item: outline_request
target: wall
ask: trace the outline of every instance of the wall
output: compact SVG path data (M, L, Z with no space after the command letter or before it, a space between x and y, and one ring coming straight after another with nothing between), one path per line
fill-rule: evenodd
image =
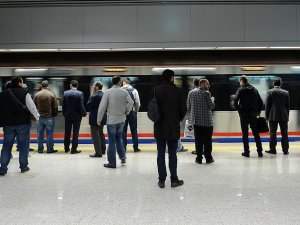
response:
M232 47L247 46L297 46L300 42L300 5L291 5L261 4L257 5L249 4L242 5L236 4L198 4L176 4L166 5L156 4L158 5L116 6L44 7L4 8L0 8L0 49L17 48L119 48L142 47L208 47L228 46Z

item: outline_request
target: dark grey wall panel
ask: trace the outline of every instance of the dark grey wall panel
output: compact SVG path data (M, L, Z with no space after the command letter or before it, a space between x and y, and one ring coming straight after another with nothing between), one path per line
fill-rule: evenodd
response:
M138 8L138 42L172 42L189 41L191 40L190 33L190 6L142 6Z
M0 9L0 43L31 43L31 16L30 18L31 9L29 8L16 8L12 9L2 8L4 9Z
M257 6L245 6L245 41L290 41L297 40L297 6L289 5L276 5L278 6L270 5L263 6L259 5Z
M74 43L83 42L83 8L79 7L71 7L65 8L62 7L58 8L32 8L32 39L33 43Z
M137 42L137 7L125 6L117 6L115 7L91 7L85 8L84 25L84 41L87 42Z
M243 6L235 5L197 5L192 5L191 12L192 41L244 41L244 27L243 10Z

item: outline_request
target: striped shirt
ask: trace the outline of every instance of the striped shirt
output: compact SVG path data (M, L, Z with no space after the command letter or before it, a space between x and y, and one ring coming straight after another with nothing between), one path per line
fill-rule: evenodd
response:
M215 105L211 98L211 93L207 90L202 89L198 88L195 88L189 92L187 100L187 114L189 123L193 125L207 127L213 127L212 109L216 106Z

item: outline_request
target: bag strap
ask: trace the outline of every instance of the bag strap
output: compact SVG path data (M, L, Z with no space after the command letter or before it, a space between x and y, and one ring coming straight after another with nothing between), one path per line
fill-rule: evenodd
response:
M31 113L27 107L27 106L22 103L16 96L10 88L9 90L8 90L11 95L16 102L24 109L29 113L31 114Z

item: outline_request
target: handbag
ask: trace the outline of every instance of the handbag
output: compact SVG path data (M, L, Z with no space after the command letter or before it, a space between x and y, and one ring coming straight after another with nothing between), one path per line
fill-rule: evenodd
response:
M194 138L194 126L191 124L190 124L188 120L186 120L185 125L184 134L185 138Z
M10 88L9 90L8 90L11 95L16 102L20 105L21 105L21 106L29 115L31 121L36 121L36 120L35 118L27 107L27 106L22 103L15 95Z
M154 96L151 100L148 106L148 108L147 115L150 120L155 123L157 123L160 119L160 110L157 99L155 93L155 88L154 90Z
M257 129L259 133L262 133L269 132L269 129L267 121L266 121L265 117L258 117L256 123L257 121Z

